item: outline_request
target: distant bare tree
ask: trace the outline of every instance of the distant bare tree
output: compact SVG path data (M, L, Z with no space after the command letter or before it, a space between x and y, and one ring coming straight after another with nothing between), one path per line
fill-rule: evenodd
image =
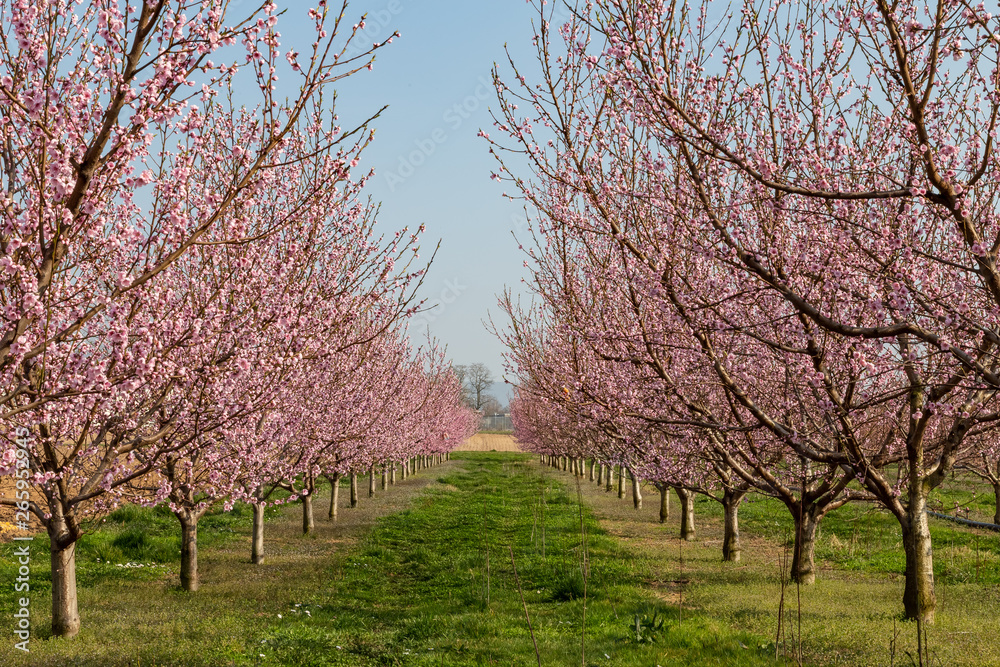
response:
M477 410L482 410L487 389L494 383L495 379L489 368L484 364L477 362L465 367L466 381L472 401L472 406Z

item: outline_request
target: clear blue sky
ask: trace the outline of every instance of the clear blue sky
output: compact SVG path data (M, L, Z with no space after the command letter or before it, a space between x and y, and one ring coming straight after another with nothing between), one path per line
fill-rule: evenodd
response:
M386 103L390 107L377 122L376 140L366 153L361 167L377 169L368 193L382 202L381 225L386 230L426 223L422 256L428 256L439 238L442 244L421 295L439 307L423 317L456 364L485 363L499 376L502 370L502 345L482 325L491 312L501 325L504 320L495 303L506 284L519 291L524 261L510 232L525 224L522 206L503 197L504 186L489 178L496 165L484 140L477 137L478 129L493 130L488 108L498 106L489 78L495 61L506 71L505 43L528 72L535 73L531 41L534 10L522 0L374 0L349 6L350 26L363 12L368 12L367 43L381 41L398 29L402 36L380 52L374 69L338 84L338 111L345 129ZM283 46L293 45L308 3L297 0L284 0L290 11L279 21ZM505 400L504 392L496 387L498 398Z

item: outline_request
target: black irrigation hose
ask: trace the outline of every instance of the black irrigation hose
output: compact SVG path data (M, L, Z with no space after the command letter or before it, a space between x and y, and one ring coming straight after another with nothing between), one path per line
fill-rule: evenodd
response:
M974 521L936 512L930 510L926 510L927 514L939 518L951 521L968 526L1000 532L1000 525Z

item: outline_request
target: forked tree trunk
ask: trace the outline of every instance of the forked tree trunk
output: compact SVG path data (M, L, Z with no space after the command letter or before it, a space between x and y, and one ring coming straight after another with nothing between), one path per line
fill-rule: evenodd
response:
M810 585L814 583L816 578L814 553L815 549L816 531L821 517L815 504L803 511L792 510L795 529L791 576L792 580L804 585Z
M927 493L915 488L911 485L907 509L907 522L902 527L903 544L906 560L904 595L903 601L906 618L913 620L920 619L923 623L934 624L936 600L934 586L932 543L926 511Z
M358 493L357 474L353 471L350 476L350 504L351 508L356 508L358 505Z
M265 505L261 502L257 502L252 505L253 512L252 529L252 551L251 558L252 564L258 565L264 562L264 517Z
M669 517L670 505L669 485L665 484L658 484L657 487L660 494L660 504L659 517L660 523L665 523Z
M723 561L736 562L741 561L741 547L739 531L739 507L746 494L744 490L726 490L723 495L724 523Z
M184 590L193 592L199 589L197 537L197 530L199 517L188 511L176 514L180 522L182 535L181 542L181 555L180 578L181 586Z
M78 607L75 561L75 541L65 543L67 531L65 521L52 517L49 522L47 529L50 539L50 555L52 590L52 634L57 637L70 638L78 634L81 624Z
M631 479L632 489L632 496L635 510L641 509L642 505L642 498L639 481L631 468L627 468Z
M328 518L336 522L338 518L339 500L339 482L341 477L340 473L335 473L327 478L331 484L331 498L328 516Z
M375 495L375 470L373 466L369 470L368 480L369 478L368 495L369 498L373 498Z
M625 489L624 484L626 467L621 464L618 468L618 498L622 500L625 496Z
M686 541L693 541L696 534L694 516L694 492L678 487L675 488L681 505L681 518L680 537Z

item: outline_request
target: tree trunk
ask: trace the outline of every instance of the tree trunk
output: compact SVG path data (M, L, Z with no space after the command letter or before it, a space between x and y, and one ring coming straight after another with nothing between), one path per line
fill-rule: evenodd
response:
M368 480L369 478L368 497L372 499L375 495L375 471L374 467L370 467L369 471Z
M933 569L932 544L926 511L926 493L911 486L907 510L907 523L902 525L903 543L906 561L904 596L903 600L906 618L930 624L934 623L936 602Z
M350 504L351 508L356 508L358 505L358 493L357 474L353 471L350 476Z
M52 589L52 634L57 637L70 638L78 634L81 624L78 608L75 561L75 540L62 548L58 547L59 537L63 532L64 522L52 518L48 528L50 539L50 554Z
M1000 482L993 484L994 493L995 497L995 513L993 523L1000 526Z
M331 500L329 510L328 518L336 522L338 518L339 492L339 483L341 475L339 473L335 473L328 478L331 484Z
M670 504L669 500L670 498L669 493L670 487L666 484L661 484L657 487L660 493L660 506L659 517L660 523L665 523L669 516Z
M604 481L603 476L604 478L604 466L602 462L597 462L597 468L596 481L599 488L603 485Z
M395 485L396 483L397 467L395 463L392 463L390 470L390 477L389 481L391 485Z
M642 505L642 498L639 481L631 468L628 468L628 472L630 476L632 485L632 496L635 510L641 509Z
M388 469L387 465L383 465L381 479L381 488L384 492L388 487Z
M739 507L747 492L740 490L726 490L723 496L724 522L723 561L736 562L741 561L741 548L738 517Z
M313 494L310 492L302 497L303 517L303 521L302 526L303 530L303 534L309 534L315 531L315 526L313 508Z
M253 503L252 540L252 550L251 559L253 564L258 565L264 562L264 513L265 507L262 502Z
M181 543L181 557L180 576L181 586L184 590L193 592L199 590L197 542L197 529L199 517L193 515L189 512L185 511L177 515L181 525L182 536Z
M606 467L606 475L605 492L612 492L614 488L614 465L609 463Z
M696 532L695 530L694 513L694 492L678 487L675 488L681 505L681 523L680 532L681 538L687 541L694 541Z
M622 500L625 496L624 484L626 467L622 465L618 465L618 498Z
M820 518L817 507L813 505L803 511L792 510L795 529L791 579L803 585L812 585L816 579L814 556L816 532Z
M589 481L594 483L595 478L596 460L591 459L589 469Z

